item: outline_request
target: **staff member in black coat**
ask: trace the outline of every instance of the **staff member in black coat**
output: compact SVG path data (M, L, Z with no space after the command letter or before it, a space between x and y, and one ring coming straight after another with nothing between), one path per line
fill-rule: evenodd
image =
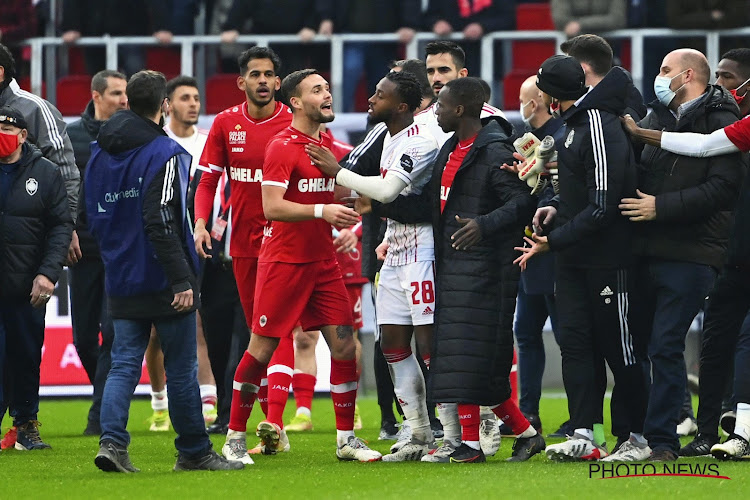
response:
M58 167L43 157L41 151L27 142L28 134L24 117L18 110L6 106L0 109L0 277L0 378L5 371L8 379L0 385L0 400L9 403L14 426L17 430L16 449L25 450L51 448L40 437L38 429L39 384L41 353L44 337L44 323L45 307L51 296L65 260L73 229L64 182ZM2 389L4 385L9 393L3 398Z
M628 78L624 72L612 73L612 84L586 88L583 69L577 60L568 56L553 56L545 61L538 71L537 85L556 114L561 112L567 128L563 140L557 142L560 194L549 206L538 209L534 217L535 236L526 239L530 247L517 249L524 254L516 260L523 268L528 258L537 253L552 250L557 252L556 296L564 381L570 416L576 432L566 442L546 447L547 457L557 460L594 460L606 457L607 451L593 439L593 426L601 412L596 386L595 354L598 350L604 355L626 400L630 402L628 419L631 435L645 445L642 434L646 403L644 373L634 351L627 315L631 257L630 244L630 225L618 209L619 199L635 196L636 176L634 153L617 117L624 110Z
M513 126L499 116L489 117L483 127L480 117L483 101L482 84L477 78L454 79L445 85L438 98L438 122L444 132L456 132L443 146L433 168L431 180L421 197L399 197L396 202L386 205L373 204L377 214L396 218L427 217L433 224L436 258L436 311L430 387L431 397L437 402L458 403L462 424L462 444L440 460L425 458L424 461L454 462L482 462L486 457L479 447L479 405L496 405L493 409L519 436L513 448L513 460L525 460L544 449L544 440L529 423L512 400L509 378L513 355L513 319L519 272L512 262L514 257L513 246L519 244L523 228L537 204L526 185L513 174L500 169L502 163L512 161ZM445 450L438 449L431 457L443 455Z

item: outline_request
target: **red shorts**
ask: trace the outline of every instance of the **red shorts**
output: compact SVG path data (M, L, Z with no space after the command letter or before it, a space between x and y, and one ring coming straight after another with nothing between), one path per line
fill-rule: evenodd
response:
M321 326L334 325L352 325L352 309L337 260L333 258L325 261L298 264L278 262L263 262L258 264L257 281L252 329L252 333L264 336L280 338L287 336L297 324L301 324L304 331L318 330Z
M346 285L346 289L348 293L353 317L353 327L356 331L362 329L364 325L362 311L362 303L361 299L362 295L362 285Z
M240 299L247 323L250 324L253 318L253 309L254 305L256 284L258 261L257 257L233 257L232 261L233 269Z

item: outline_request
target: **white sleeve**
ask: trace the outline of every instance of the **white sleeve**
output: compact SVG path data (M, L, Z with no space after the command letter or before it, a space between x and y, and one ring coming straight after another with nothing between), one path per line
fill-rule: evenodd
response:
M342 168L336 176L336 183L340 185L354 190L361 194L371 198L382 203L389 203L396 199L399 194L408 184L401 176L394 172L388 171L385 177L375 176L361 176L347 169Z
M661 139L661 148L670 152L682 155L696 157L710 157L739 152L740 151L729 139L723 129L719 129L709 134L665 132L663 132Z

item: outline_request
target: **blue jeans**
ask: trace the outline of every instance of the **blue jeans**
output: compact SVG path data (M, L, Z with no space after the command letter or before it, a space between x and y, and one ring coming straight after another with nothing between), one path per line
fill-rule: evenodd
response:
M16 299L8 298L0 302L0 382L0 410L0 419L4 415L6 408L10 407L10 414L13 418L13 425L20 426L31 420L36 420L39 407L39 392L41 353L44 340L45 316L45 307L34 308L27 298Z
M523 285L519 284L516 308L515 333L518 349L518 367L520 382L520 408L523 413L539 415L539 402L541 397L542 381L546 360L543 339L543 327L549 315L553 330L557 337L556 323L557 323L554 295L527 294Z
M641 265L647 267L640 275L645 277L647 290L638 290L647 296L653 294L655 298L652 311L644 311L652 320L648 350L653 376L643 433L652 449L665 449L677 453L681 444L675 431L685 396L686 382L686 369L684 360L685 338L691 324L701 308L716 279L716 272L712 267L700 264L652 259L645 259Z
M115 337L111 353L111 367L104 390L100 419L102 430L101 440L110 440L122 446L129 446L130 437L126 429L131 398L140 378L143 358L147 347L152 323L156 328L164 355L164 362L167 380L170 418L177 435L175 446L182 456L190 459L202 456L210 451L211 445L204 424L197 374L196 315L192 313L149 320L114 319Z

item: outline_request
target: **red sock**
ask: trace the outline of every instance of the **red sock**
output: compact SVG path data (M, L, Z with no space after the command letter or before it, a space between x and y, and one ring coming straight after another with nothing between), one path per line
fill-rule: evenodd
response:
M422 359L427 369L431 368L430 367L430 364L431 356L428 354L422 356Z
M517 354L515 348L514 351L512 364L511 371L509 377L511 388L511 400L517 405L519 404L518 383L518 376Z
M257 361L249 352L245 352L236 370L233 385L232 400L230 412L230 419L229 426L230 430L245 432L252 408L258 392L261 378L267 366Z
M330 376L331 392L336 421L336 429L343 431L353 431L357 385L358 381L356 375L356 360L354 359L343 361L331 358L331 372Z
M492 408L492 411L505 423L511 428L514 434L518 435L525 431L531 425L523 415L518 407L512 399L509 399L504 402Z
M290 338L282 338L271 359L267 370L268 386L268 407L267 420L278 425L283 429L283 413L288 399L289 389L292 379L294 360L294 355L293 340Z
M314 390L316 382L316 377L313 375L302 373L294 373L292 381L294 396L297 408L304 408L311 409L311 405L314 394Z
M467 404L458 404L458 411L459 421L461 425L463 441L479 441L480 423L480 414L479 405Z
M269 415L268 414L268 382L267 373L264 372L260 383L260 387L258 393L257 400L260 405L262 411L265 416Z

